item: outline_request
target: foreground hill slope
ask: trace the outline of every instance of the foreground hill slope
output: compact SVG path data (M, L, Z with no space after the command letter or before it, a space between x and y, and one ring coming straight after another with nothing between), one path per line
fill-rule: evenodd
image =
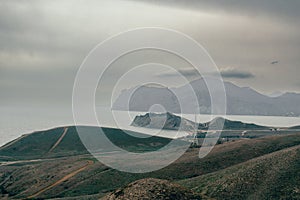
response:
M103 196L134 181L145 178L154 178L165 179L171 181L178 181L220 171L230 167L267 154L295 146L300 145L300 134L282 135L252 139L246 139L222 144L215 146L211 153L203 159L198 159L199 148L191 148L179 159L169 166L160 170L154 172L143 174L134 174L117 171L106 166L96 160L88 154L62 157L55 157L32 161L20 160L20 162L3 163L0 167L0 193L14 199L22 199L33 196L36 198L48 199L46 198L64 198L68 197L73 198L92 195ZM119 144L129 147L140 146L132 140L126 140ZM112 156L108 152L107 156ZM151 144L146 148L152 147ZM18 152L19 157L22 154Z
M179 185L170 182L165 180L156 179L150 178L138 180L122 188L117 190L114 192L109 194L100 200L122 200L126 199L131 200L150 199L163 200L167 199L178 200L199 200L203 199L201 195L195 193Z
M219 171L264 155L299 145L300 145L300 134L281 135L252 139L244 139L215 146L208 156L202 159L198 157L199 148L191 148L179 159L169 166L160 170L154 172L143 174L134 174L117 171L106 166L96 160L89 154L82 144L75 127L63 127L59 128L27 134L18 139L7 144L0 148L0 193L12 199L23 199L31 197L34 199L39 199L73 197L88 195L104 196L115 189L122 187L134 181L145 178L155 178L164 179L170 181L179 181L194 177L215 173ZM152 151L162 147L170 142L170 139L158 137L141 138L133 137L118 129L103 128L106 135L111 141L122 148L135 152ZM83 127L87 135L99 134L99 127ZM113 156L108 152L104 152L109 156ZM135 135L141 133L130 132Z
M248 161L216 172L193 178L180 181L182 185L192 189L193 191L201 193L217 199L300 199L300 146L295 146L256 158Z

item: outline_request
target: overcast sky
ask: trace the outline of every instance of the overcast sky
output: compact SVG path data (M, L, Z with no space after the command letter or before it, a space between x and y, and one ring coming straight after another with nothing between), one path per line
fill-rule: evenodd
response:
M289 91L300 92L300 68L299 64L300 58L300 0L229 0L223 1L209 0L178 1L172 0L158 1L72 1L68 0L46 1L31 1L1 0L0 6L0 105L34 104L39 105L71 103L72 89L76 73L83 60L90 50L108 37L133 28L151 26L175 29L192 37L205 47L218 66L225 80L230 81L240 86L248 86L264 93L271 93L277 91L285 92ZM166 72L164 78L173 78L172 74ZM182 73L193 74L187 69L182 69ZM118 71L118 65L113 69Z

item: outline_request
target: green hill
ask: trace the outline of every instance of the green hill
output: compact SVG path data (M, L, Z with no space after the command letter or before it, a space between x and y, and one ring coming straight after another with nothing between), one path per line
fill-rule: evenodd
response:
M290 127L289 129L300 130L300 126L292 126L294 127Z
M246 123L239 121L234 121L222 118L223 117L218 117L209 122L205 123L203 127L212 127L212 130L214 127L218 127L218 125L216 124L224 123L223 128L225 130L258 130L256 129L263 130L268 130L269 128L269 127L257 125L253 123ZM204 129L208 129L206 128L201 128Z
M22 160L46 158L51 158L87 154L88 152L80 140L75 126L67 127L65 135L63 136L65 128L62 127L43 131L40 131L25 135L7 144L0 148L0 160ZM144 134L128 131L129 135L120 129L106 128L102 128L103 131L110 140L118 146L127 150L136 152L143 151L151 151L159 148L169 143L171 139L159 137L147 137ZM95 139L97 134L100 134L99 127L79 127L90 137ZM134 137L131 135L138 136L142 137ZM57 143L57 147L53 148Z

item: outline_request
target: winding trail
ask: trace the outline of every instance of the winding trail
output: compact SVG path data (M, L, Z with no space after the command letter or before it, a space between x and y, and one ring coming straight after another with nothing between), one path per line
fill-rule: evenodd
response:
M33 160L24 160L14 161L0 162L0 166L3 166L16 164L22 163L20 164L25 163L31 163L45 161L56 160L54 159L35 159Z
M88 160L87 163L87 164L80 168L74 171L69 174L68 174L59 180L48 186L34 194L28 197L28 199L36 198L38 196L46 191L51 189L56 186L67 180L84 170L94 163L92 160Z
M65 127L63 132L59 139L57 141L52 147L49 151L48 153L49 153L55 149L60 143L65 136L68 130L68 127Z

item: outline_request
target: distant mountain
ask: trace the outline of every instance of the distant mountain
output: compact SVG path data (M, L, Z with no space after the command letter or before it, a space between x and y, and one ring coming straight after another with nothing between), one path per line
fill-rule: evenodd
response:
M149 86L142 86L138 88L132 88L128 90L123 90L121 94L116 100L113 105L113 109L116 110L127 110L127 104L129 101L129 106L128 110L135 111L148 111L152 105L156 104L156 102L160 102L158 103L163 106L167 111L172 111L176 113L180 113L180 105L176 97L169 88L161 88Z
M178 130L180 127L182 131L183 130L190 131L195 129L196 126L200 130L207 130L209 126L211 129L218 128L220 123L224 123L223 129L226 130L266 130L270 128L268 127L262 126L251 123L246 123L239 121L233 121L219 117L209 122L203 123L196 123L194 122L168 112L166 113L147 113L144 115L140 115L135 117L131 125L133 126L151 128L159 129L174 130Z
M270 97L278 97L286 93L280 91L276 91L274 92L273 92L267 95Z
M288 93L275 97L264 95L248 87L240 87L228 82L224 82L227 99L227 114L232 115L252 115L275 116L300 116L300 108L299 104L300 100L300 94L294 93ZM198 105L193 105L190 101L191 97L187 90L188 84L177 88L160 88L148 86L137 87L124 90L116 100L113 105L113 110L119 110L142 111L146 112L155 104L160 104L164 107L166 111L174 113L181 113L181 112L178 100L173 91L183 99L182 103L186 106L185 113L194 113ZM198 79L190 83L197 96L199 104L200 113L205 114L210 114L211 110L211 105L210 96L206 85L204 79Z
M193 130L199 125L187 119L185 119L168 112L166 113L159 113L161 114L153 113L147 113L143 115L136 116L131 125L133 126L151 128L159 129L174 130L178 130L181 126L183 131L184 130Z

